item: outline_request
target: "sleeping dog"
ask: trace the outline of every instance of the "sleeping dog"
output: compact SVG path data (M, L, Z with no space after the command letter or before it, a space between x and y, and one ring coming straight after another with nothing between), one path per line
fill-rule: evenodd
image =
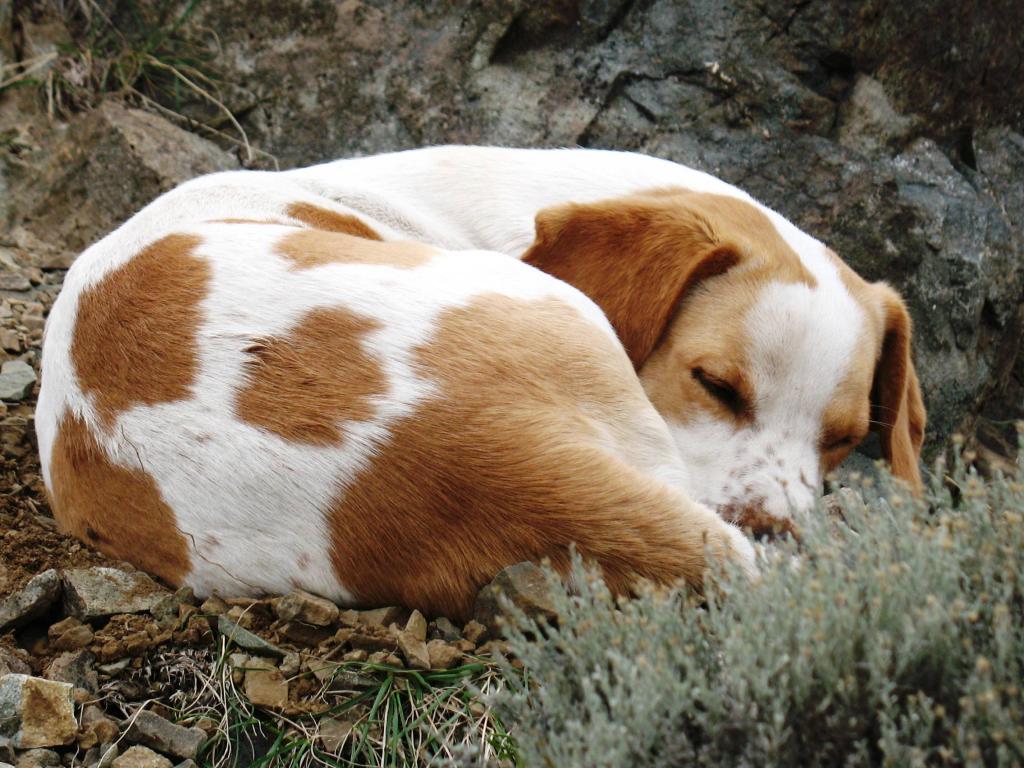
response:
M811 505L823 474L874 427L896 475L916 487L924 413L910 354L910 318L892 288L862 281L824 246L730 185L671 163L626 153L448 147L345 161L285 173L235 172L196 179L164 195L87 251L74 263L48 321L37 423L44 476L59 525L100 549L200 594L281 592L297 587L352 605L400 603L455 617L466 616L477 588L507 563L547 558L564 571L570 544L599 565L614 590L627 591L636 578L699 584L709 556L733 559L752 571L753 550L733 523L756 528L787 523L792 511Z

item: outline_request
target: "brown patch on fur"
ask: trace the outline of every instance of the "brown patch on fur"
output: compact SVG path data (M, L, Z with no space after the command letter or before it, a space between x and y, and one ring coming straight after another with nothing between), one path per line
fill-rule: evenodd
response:
M289 205L286 212L288 216L305 224L314 229L346 234L370 240L381 241L380 235L356 216L335 211L305 202L297 202Z
M896 292L880 283L884 313L884 333L872 391L872 416L880 435L883 457L890 463L893 474L908 483L916 493L922 490L919 462L926 423L926 415L918 379L911 357L911 320L904 304Z
M287 335L258 340L247 348L247 384L237 392L236 411L239 418L248 423L268 430L288 441L324 446L338 444L344 439L338 424L343 421L363 421L374 415L373 398L387 390L387 380L376 358L366 352L363 342L367 334L379 328L379 323L342 308L323 308L310 311Z
M868 326L865 338L858 346L857 357L830 410L840 412L839 423L866 423L870 417L871 428L879 433L883 456L890 464L893 474L919 493L922 489L919 464L927 418L919 383L912 358L912 324L903 299L885 282L869 283L859 276L832 251L827 251L847 289L864 310ZM842 455L826 461L826 469L835 468L850 450L846 450ZM826 415L826 443L829 432L842 433L842 428L828 427L833 419ZM863 436L865 430L846 427L846 432ZM865 402L864 393L869 393L870 413ZM846 406L842 404L844 391Z
M337 577L366 605L405 604L458 620L469 616L477 590L502 567L519 561L549 559L558 569L566 570L570 543L599 564L614 591L628 592L638 575L665 584L681 579L699 585L705 567L704 542L716 553L728 551L723 527L715 515L617 457L613 445L630 445L641 422L658 418L645 399L629 361L602 331L580 317L574 309L554 300L529 303L491 295L443 313L435 339L415 352L420 374L438 383L440 395L397 424L366 472L341 497L331 513L332 557Z
M435 251L428 246L413 242L377 242L342 234L317 230L299 230L286 236L278 246L277 252L292 263L294 270L310 269L331 264L370 264L410 269L422 266L430 261Z
M196 336L201 320L200 304L206 295L211 273L207 262L191 254L201 241L196 236L177 234L162 238L107 275L97 284L81 292L70 355L83 392L93 396L97 413L103 425L109 427L119 413L139 404L152 405L186 398L197 371Z
M638 370L658 345L684 296L703 280L723 273L741 263L776 280L801 281L813 286L816 282L764 213L750 203L739 198L667 188L590 204L568 204L543 210L536 216L536 238L523 260L579 288L604 310Z
M67 411L61 418L51 457L51 504L55 518L61 529L85 541L113 559L126 560L174 585L179 585L190 569L189 547L186 539L178 529L173 511L162 499L154 480L143 469L123 467L111 461L83 420Z

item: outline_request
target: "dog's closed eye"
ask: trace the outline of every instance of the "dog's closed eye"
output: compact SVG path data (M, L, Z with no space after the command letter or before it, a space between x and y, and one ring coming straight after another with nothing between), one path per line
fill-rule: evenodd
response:
M736 387L725 380L709 373L700 367L692 368L693 377L709 395L734 413L738 415L744 412L747 406L746 400Z

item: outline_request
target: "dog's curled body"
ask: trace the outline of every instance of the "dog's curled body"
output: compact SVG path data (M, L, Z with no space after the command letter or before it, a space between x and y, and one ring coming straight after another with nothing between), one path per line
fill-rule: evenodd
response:
M486 252L449 252L413 243L381 242L307 224L353 229L339 210L293 207L293 218L272 202L281 187L247 206L246 221L217 210L213 200L193 212L162 198L81 256L70 271L48 323L37 425L45 479L58 523L90 544L199 594L281 593L298 587L352 606L399 603L454 617L466 617L476 590L505 564L547 558L564 569L571 544L599 564L615 588L625 591L635 577L700 582L707 552L751 562L750 546L738 531L681 492L687 478L666 425L645 396L626 353L600 308L573 287L517 260Z

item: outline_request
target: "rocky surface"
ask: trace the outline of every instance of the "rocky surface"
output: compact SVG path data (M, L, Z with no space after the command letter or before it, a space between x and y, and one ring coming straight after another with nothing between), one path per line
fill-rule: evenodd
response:
M302 591L263 599L214 596L200 603L188 588L172 592L125 565L94 555L87 565L79 559L73 543L29 514L0 514L6 541L16 541L21 563L37 562L43 573L31 579L12 569L8 588L0 592L0 616L10 620L0 638L0 761L30 765L101 766L176 765L201 759L220 726L208 716L222 700L204 701L201 692L213 690L222 671L248 708L286 718L319 717L378 684L383 669L400 674L436 673L486 661L496 652L508 653L500 634L498 617L508 604L530 612L548 610L547 583L530 563L512 566L482 590L477 617L460 628L444 617L429 619L418 611L392 606L367 610L341 609L329 601ZM342 745L358 713L349 709L347 718L332 719L317 736L328 749Z
M448 142L607 147L643 151L705 169L745 188L830 244L868 279L888 279L907 296L917 328L916 352L930 415L929 456L956 431L980 434L989 447L1004 454L1013 441L1010 421L1023 415L1020 338L1024 329L1024 244L1018 212L1024 197L1024 44L1017 32L1024 23L1024 6L1012 1L885 3L671 0L654 2L478 3L470 9L447 3L283 2L203 0L184 28L197 45L212 46L209 67L219 78L221 103L234 111L250 140L288 167L343 156ZM29 119L30 100L21 92L0 101L0 180L10 191L0 216L21 227L19 238L9 237L15 284L5 292L19 300L38 270L59 263L162 191L195 174L240 165L232 153L156 115L107 101L63 124ZM60 37L60 20L26 9L7 32L10 51L45 50L44 37ZM184 115L224 126L222 107L186 90L174 106ZM27 340L7 333L0 340L17 357Z

